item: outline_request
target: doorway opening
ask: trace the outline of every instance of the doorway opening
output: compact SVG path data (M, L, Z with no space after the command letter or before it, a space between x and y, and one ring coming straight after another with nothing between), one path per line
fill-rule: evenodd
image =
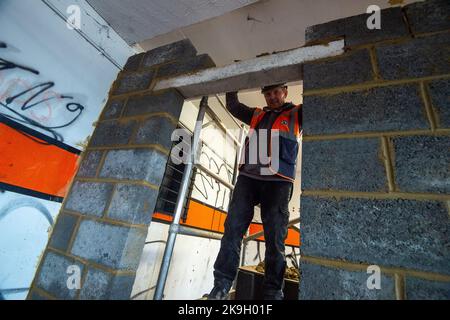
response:
M188 189L179 222L184 229L177 236L164 289L163 299L176 300L180 299L191 300L199 299L210 291L213 285L213 265L220 247L220 239L224 230L224 223L232 195L234 185L239 174L238 166L243 142L249 131L249 126L234 118L227 109L225 94L209 95L208 105L201 127L198 156L198 163L193 166ZM183 175L186 165L177 161L176 155L183 156L184 141L178 137L173 143L163 182L161 186L155 211L137 273L132 295L133 299L146 300L154 298L167 241L167 235L175 214L176 204L182 184ZM291 221L285 243L287 263L287 281L292 281L298 287L298 269L300 238L299 227L300 205L301 141L293 194L289 205ZM241 253L240 272L253 272L258 275L262 272L265 248L260 208L258 204L255 208L254 216L243 242ZM195 130L196 120L200 110L201 98L185 100L177 129L186 133L190 140ZM240 102L250 107L264 107L266 103L260 88L239 91L238 95ZM288 89L287 103L302 104L303 85L301 81L287 83ZM236 293L232 289L231 298Z

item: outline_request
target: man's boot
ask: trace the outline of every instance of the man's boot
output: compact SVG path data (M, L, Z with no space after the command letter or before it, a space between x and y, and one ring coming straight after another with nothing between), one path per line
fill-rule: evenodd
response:
M207 300L227 300L228 298L229 289L221 286L214 286L212 290L209 294L207 298Z
M284 300L284 294L282 290L266 289L264 292L264 300Z

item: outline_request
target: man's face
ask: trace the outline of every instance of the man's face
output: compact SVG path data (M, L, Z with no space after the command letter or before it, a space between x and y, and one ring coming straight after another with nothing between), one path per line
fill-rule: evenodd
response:
M264 96L268 107L272 109L276 109L281 107L285 102L288 92L286 87L278 87L264 92Z

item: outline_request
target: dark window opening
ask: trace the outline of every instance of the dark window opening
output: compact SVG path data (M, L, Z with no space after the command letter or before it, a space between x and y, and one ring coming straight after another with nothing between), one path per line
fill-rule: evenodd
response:
M172 161L172 157L169 155L168 161L166 167L164 176L160 188L154 212L168 215L172 217L175 215L176 203L181 186L182 179L185 168L185 163L176 164ZM188 206L188 202L191 196L193 183L190 183L190 187L188 192L187 199L183 207L183 210L181 218L184 223L187 218ZM184 155L180 148L183 142L181 137L178 141L173 142L170 152L171 155L174 150L180 150L178 154L181 158ZM184 129L189 137L191 137L191 133L179 125L176 129ZM195 177L195 172L194 170L191 180Z

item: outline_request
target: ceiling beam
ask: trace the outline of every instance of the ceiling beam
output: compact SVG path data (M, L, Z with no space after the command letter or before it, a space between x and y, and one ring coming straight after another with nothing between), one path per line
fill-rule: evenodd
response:
M193 74L180 76L167 79L163 79L156 83L155 90L159 90L171 88L176 88L186 99L232 91L236 91L248 89L258 88L262 86L282 82L289 82L302 80L302 64L314 60L336 56L344 53L344 39L324 44L297 48L248 60L242 61L222 67L212 68L206 69Z

